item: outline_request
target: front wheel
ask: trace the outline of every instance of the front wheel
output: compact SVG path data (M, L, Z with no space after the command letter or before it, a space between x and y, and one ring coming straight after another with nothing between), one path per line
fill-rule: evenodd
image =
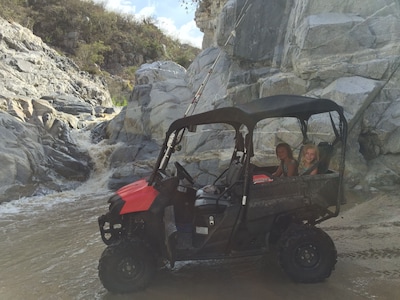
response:
M279 243L279 260L281 266L291 279L297 282L310 283L319 282L329 277L337 261L337 252L334 244L331 238L322 229L307 225L295 225L287 230L283 235Z
M104 287L109 291L113 293L130 293L145 288L149 283L155 274L156 270L156 259L147 246L142 241L121 241L121 242L108 246L103 252L99 262L98 271L99 269L99 277Z

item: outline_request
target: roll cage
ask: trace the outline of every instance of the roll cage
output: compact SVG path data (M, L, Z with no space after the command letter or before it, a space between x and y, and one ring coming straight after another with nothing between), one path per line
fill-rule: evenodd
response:
M227 124L232 126L236 132L236 145L232 159L237 151L242 151L245 153L253 153L253 135L255 127L259 121L270 118L278 118L283 117L295 118L299 121L300 127L303 137L303 143L308 142L308 137L307 132L309 119L314 115L325 113L329 114L335 138L333 145L340 143L342 147L341 148L339 160L339 186L340 190L337 199L335 212L328 217L337 216L339 213L343 182L347 134L347 122L344 114L343 107L328 99L294 95L276 95L262 98L243 104L233 107L228 107L218 108L214 110L189 116L176 120L172 123L167 131L163 145L152 173L149 179L149 185L154 184L157 172L165 170L171 155L177 148L186 130L193 131L197 125L218 124ZM244 155L244 190L242 204L245 207L251 181L250 175L250 159L252 155ZM244 125L247 129L248 134L244 143L240 130ZM330 113L336 112L339 118L339 123L337 128Z

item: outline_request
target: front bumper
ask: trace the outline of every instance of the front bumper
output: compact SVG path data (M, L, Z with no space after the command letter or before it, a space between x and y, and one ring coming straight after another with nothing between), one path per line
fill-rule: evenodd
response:
M110 213L106 213L108 214L102 215L98 218L98 223L101 236L102 239L105 244L108 245L112 244L121 239L123 231L122 230L122 222L119 222L115 223L111 217L110 219Z
M103 241L107 246L121 239L123 233L122 218L120 214L121 209L125 202L116 194L108 199L108 203L110 203L109 210L107 213L98 217L98 223L101 236Z

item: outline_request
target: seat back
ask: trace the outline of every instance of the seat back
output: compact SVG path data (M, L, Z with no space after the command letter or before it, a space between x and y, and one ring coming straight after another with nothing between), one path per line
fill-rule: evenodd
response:
M327 142L321 142L317 145L319 154L319 159L317 163L305 173L299 174L302 175L309 175L316 167L318 170L317 174L324 174L328 172L331 159L333 157L334 153L334 147L331 143ZM298 160L300 163L304 145L302 145L299 152Z
M223 185L209 185L197 191L196 196L195 207L212 203L216 204L217 202L221 204L228 203L227 199L229 199L231 190L239 180L242 175L243 169L243 164L234 160L230 165L228 169L220 176L221 179L220 183Z
M325 142L320 142L318 145L320 159L318 165L318 174L324 174L328 171L331 158L333 157L334 151L334 147L331 143Z

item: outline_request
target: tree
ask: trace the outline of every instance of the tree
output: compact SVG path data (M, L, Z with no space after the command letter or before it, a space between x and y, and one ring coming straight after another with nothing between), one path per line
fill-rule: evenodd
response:
M83 44L85 43L80 44L76 53L76 59L82 69L91 73L95 73L99 72L99 65L103 64L104 58L103 53L111 50L111 47L104 45L104 42L98 41L91 44Z

